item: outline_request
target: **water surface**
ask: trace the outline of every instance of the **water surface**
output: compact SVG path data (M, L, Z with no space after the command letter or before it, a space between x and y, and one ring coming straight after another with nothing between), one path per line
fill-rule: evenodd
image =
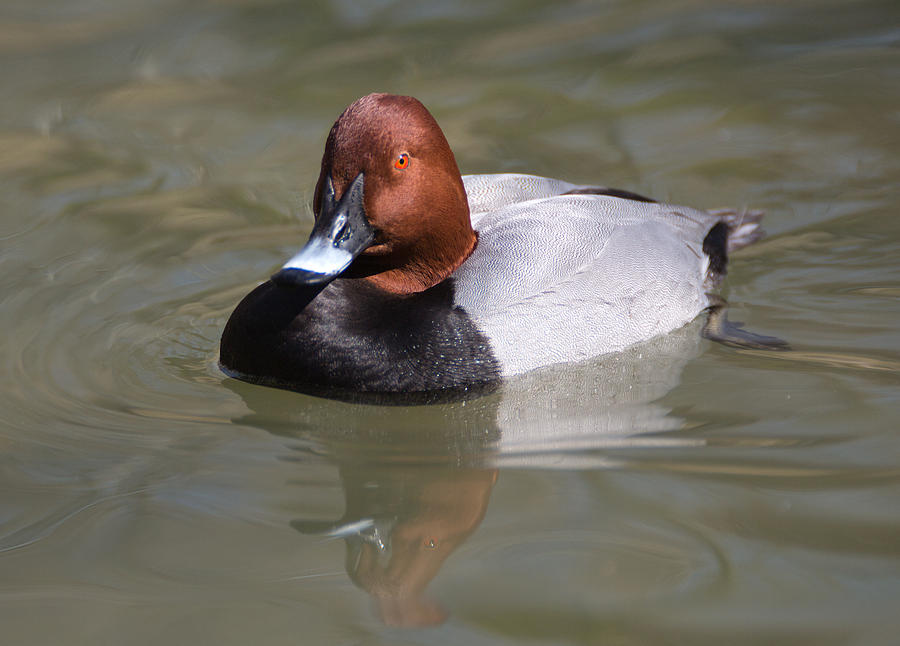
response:
M122 2L6 2L0 12L0 324L0 613L5 643L616 644L671 643L891 644L900 630L900 466L900 226L895 202L900 170L900 7L894 2L577 2L295 3L261 0ZM493 395L462 403L420 407L352 406L225 379L216 366L218 338L233 305L304 242L312 221L309 205L327 130L349 101L373 90L417 95L441 122L463 172L531 172L583 183L601 183L699 207L765 208L768 239L733 256L724 292L747 328L789 340L792 352L740 351L702 341L697 323L619 355L527 374Z

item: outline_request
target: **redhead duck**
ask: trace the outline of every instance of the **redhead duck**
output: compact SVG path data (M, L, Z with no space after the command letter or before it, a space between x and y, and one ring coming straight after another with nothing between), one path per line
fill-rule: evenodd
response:
M460 175L455 158L437 122L422 104L412 97L373 93L354 102L339 117L328 134L314 197L315 224L307 244L268 280L242 299L226 324L221 341L220 366L226 374L246 381L337 398L382 399L393 395L435 397L490 390L504 378L552 364L577 361L617 351L685 325L705 309L718 309L724 301L709 293L725 273L728 252L760 238L759 213L714 212L661 203L627 191L578 185L554 179L520 174ZM747 334L735 336L720 320L706 327L707 336L750 345L766 345L777 340Z

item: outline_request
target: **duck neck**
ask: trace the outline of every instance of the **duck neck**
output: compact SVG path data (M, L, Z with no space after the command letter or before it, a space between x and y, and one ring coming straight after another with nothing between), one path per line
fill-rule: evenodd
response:
M415 249L415 253L399 263L396 267L370 275L363 280L383 291L399 295L407 295L425 291L445 280L471 255L477 244L477 235L470 225L467 230L452 239L442 238L439 243L434 241L430 244L418 244Z

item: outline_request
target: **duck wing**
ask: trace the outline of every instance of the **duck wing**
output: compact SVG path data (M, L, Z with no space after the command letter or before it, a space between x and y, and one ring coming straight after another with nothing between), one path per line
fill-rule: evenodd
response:
M683 326L709 305L707 293L711 257L703 245L707 235L722 219L718 215L686 207L625 199L601 194L571 194L573 185L555 180L535 182L509 178L505 190L474 192L475 204L506 204L491 210L473 212L472 219L480 240L471 257L454 273L454 302L466 311L489 338L507 376L544 365L580 360L618 350ZM553 196L521 200L529 194L567 189Z

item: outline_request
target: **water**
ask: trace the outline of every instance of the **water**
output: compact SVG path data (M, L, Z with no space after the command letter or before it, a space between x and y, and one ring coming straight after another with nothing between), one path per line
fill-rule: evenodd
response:
M900 226L895 207L900 163L900 7L894 2L579 2L291 3L264 1L81 2L6 2L0 11L0 324L0 615L5 643L614 644L892 644L900 627L900 434ZM325 135L343 106L373 89L416 95L440 121L464 172L532 172L586 183L598 181L692 206L765 208L770 238L734 256L725 293L748 328L790 340L792 353L739 351L701 341L696 324L617 357L542 371L512 382L503 392L462 404L404 408L349 405L226 380L216 367L217 338L238 299L294 252L309 231L311 197Z

